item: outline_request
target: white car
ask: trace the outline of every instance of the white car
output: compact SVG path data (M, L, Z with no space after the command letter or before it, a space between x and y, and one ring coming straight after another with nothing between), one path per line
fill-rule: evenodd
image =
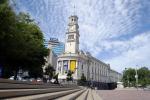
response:
M36 82L37 81L38 82L42 82L43 80L41 78L37 78Z
M30 78L29 81L32 82L36 80L34 78Z
M55 79L52 79L50 80L52 84L53 83L57 80Z
M21 81L22 79L22 77L18 76L17 75L17 79L15 79ZM13 80L14 80L14 76L12 76L8 79Z
M145 86L147 87L143 89L146 91L150 91L150 85L149 86Z

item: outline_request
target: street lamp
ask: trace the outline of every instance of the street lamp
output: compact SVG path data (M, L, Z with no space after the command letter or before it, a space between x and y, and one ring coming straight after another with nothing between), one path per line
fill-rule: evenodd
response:
M128 86L129 88L129 82L130 84L129 79L129 75L127 73L127 80ZM125 73L127 70L127 68L125 68Z
M136 88L138 89L138 73L137 73L137 67L136 66L135 73L136 73L135 78L136 79ZM136 65L137 66L137 65Z
M128 86L129 88L129 82L130 84L129 80L129 76L127 75Z

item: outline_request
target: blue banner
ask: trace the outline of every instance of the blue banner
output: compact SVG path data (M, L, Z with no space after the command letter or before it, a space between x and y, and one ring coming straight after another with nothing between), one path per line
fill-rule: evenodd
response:
M63 63L63 70L66 71L68 70L68 60L64 60Z

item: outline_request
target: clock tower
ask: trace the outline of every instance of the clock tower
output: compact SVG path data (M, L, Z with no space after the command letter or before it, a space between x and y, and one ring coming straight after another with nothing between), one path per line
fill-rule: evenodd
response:
M75 54L79 52L79 35L80 37L79 33L78 18L78 17L74 15L75 16L70 16L69 19L68 30L66 34L65 50L65 53L74 53Z

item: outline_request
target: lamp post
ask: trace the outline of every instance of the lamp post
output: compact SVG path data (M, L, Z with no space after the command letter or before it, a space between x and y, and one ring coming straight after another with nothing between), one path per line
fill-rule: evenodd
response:
M129 80L129 76L127 75L128 86L129 88L129 82L130 84Z
M136 85L137 90L138 88L138 78L137 67L136 67L135 71L136 75L135 73ZM136 64L136 66L137 66L137 65Z
M130 84L129 79L129 75L127 75L127 85L129 88L129 82ZM125 68L125 73L127 70L127 68Z

